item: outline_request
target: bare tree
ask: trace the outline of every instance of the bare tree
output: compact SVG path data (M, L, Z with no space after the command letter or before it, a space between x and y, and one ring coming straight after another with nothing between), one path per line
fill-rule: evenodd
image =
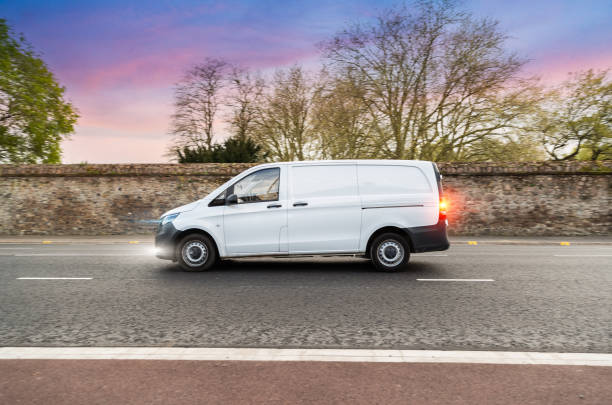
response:
M474 142L464 149L461 156L461 161L490 161L503 162L540 161L546 159L546 154L542 146L537 137L521 133L521 135L509 134L507 136L491 137L485 137Z
M546 98L536 115L535 123L532 129L536 134L540 134L544 146L548 155L554 160L569 160L574 159L589 160L612 159L612 82L608 77L610 71L595 72L590 70L573 74L569 79L548 93Z
M214 136L214 123L217 112L222 102L220 92L224 84L224 79L228 65L224 60L207 58L204 63L196 65L187 71L183 79L175 88L175 112L172 116L172 133L175 137L175 147L183 147L187 146L212 148Z
M529 104L525 85L518 82L518 73L524 62L514 55L504 52L505 35L500 32L496 22L485 19L479 20L456 9L453 1L430 1L414 2L411 7L396 7L383 12L374 24L351 26L321 46L330 69L340 72L351 70L363 88L361 99L368 110L380 147L379 157L403 159L453 160L462 158L462 154L470 144L487 137L504 136L516 123L516 119L527 110Z
M348 70L341 75L329 76L325 70L320 73L318 87L314 93L312 111L313 130L320 150L321 157L327 159L348 159L376 157L380 149L375 140L374 125L369 114L368 107L363 101L363 88Z
M271 88L265 98L263 105L259 108L257 122L256 141L263 146L270 159L287 161L294 160L303 160L316 157L315 152L317 147L313 142L313 135L310 120L313 90L313 86L302 68L298 66L294 66L286 70L277 70L271 82Z
M265 83L263 79L244 68L233 67L230 76L230 89L228 97L227 106L230 108L228 122L233 133L236 138L243 141L250 137L254 136L255 126L256 122L264 96Z

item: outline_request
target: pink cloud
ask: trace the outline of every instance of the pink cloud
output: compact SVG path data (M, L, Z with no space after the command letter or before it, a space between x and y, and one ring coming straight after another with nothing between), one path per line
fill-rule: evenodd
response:
M541 55L532 62L527 65L525 71L529 74L539 75L545 84L555 84L567 79L569 73L591 69L596 70L603 70L612 68L612 51L603 52L591 51L589 52L572 53L566 52L557 52Z
M165 156L169 143L169 139L151 136L134 137L132 132L110 131L104 128L80 128L75 136L62 142L63 158L63 163L80 163L86 161L90 163L142 163L167 162L169 158Z
M169 117L172 112L172 94L171 89L156 91L143 90L123 91L119 90L109 93L101 94L91 98L75 97L74 102L79 108L81 117L79 121L80 127L94 127L105 128L110 131L121 130L133 131L135 136L141 133L152 133L165 134L168 129L168 123Z
M159 87L171 86L179 80L184 70L208 57L221 58L254 69L267 69L315 57L318 52L313 42L301 36L297 33L281 32L270 33L240 25L234 26L181 27L160 25L149 29L146 36L106 39L99 53L65 55L65 64L57 67L58 76L72 89L88 91L113 87L123 87L138 88L154 86Z
M179 75L184 65L188 65L193 58L193 50L179 50L171 53L160 53L138 56L112 63L104 64L91 68L81 66L60 70L57 75L65 79L75 90L84 92L100 90L101 91L118 88L151 87L164 86L173 83Z
M295 48L282 53L252 49L233 55L226 56L213 54L199 53L192 49L182 49L170 53L166 52L136 57L109 65L88 70L72 71L61 71L60 76L68 78L70 83L77 89L90 91L114 87L140 88L154 86L171 86L181 79L182 73L192 65L204 60L206 56L223 58L231 62L254 69L263 69L275 67L297 62L304 59L312 58L318 52L314 49L305 49Z

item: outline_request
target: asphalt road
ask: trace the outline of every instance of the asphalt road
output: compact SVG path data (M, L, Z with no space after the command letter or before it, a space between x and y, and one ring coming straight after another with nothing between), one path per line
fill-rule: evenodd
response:
M456 245L446 252L413 255L409 270L395 274L378 273L363 259L340 258L270 259L234 260L204 273L183 273L174 264L153 258L150 245L45 245L23 244L0 244L0 346L146 346L378 348L579 352L612 353L612 245L554 246L520 245ZM79 278L75 279L19 279L40 277ZM468 281L442 281L438 279L463 279Z

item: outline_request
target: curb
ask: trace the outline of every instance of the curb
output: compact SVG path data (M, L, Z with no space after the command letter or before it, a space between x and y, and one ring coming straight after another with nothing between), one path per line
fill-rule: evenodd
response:
M612 366L612 354L606 353L511 352L495 351L458 351L424 350L364 349L292 349L270 348L215 348L171 347L0 347L0 360L44 359L49 360L184 360L201 361L277 361L326 362L353 362L434 363L505 364L584 366L599 366L608 367Z
M576 245L580 246L585 245L595 245L612 246L612 241L559 241L523 240L519 241L505 240L484 241L480 240L466 241L451 241L451 246L454 245L524 245L547 246L567 246Z

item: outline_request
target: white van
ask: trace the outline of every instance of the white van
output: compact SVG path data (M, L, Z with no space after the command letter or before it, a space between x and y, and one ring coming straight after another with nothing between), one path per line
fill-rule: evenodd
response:
M427 161L389 160L342 160L338 161L306 161L263 164L249 169L224 184L203 199L166 212L161 218L155 240L157 257L177 261L185 271L200 271L209 269L218 259L253 256L334 255L359 255L369 257L377 270L396 271L406 266L411 253L444 250L448 249L446 210L442 197L441 177L435 164Z

